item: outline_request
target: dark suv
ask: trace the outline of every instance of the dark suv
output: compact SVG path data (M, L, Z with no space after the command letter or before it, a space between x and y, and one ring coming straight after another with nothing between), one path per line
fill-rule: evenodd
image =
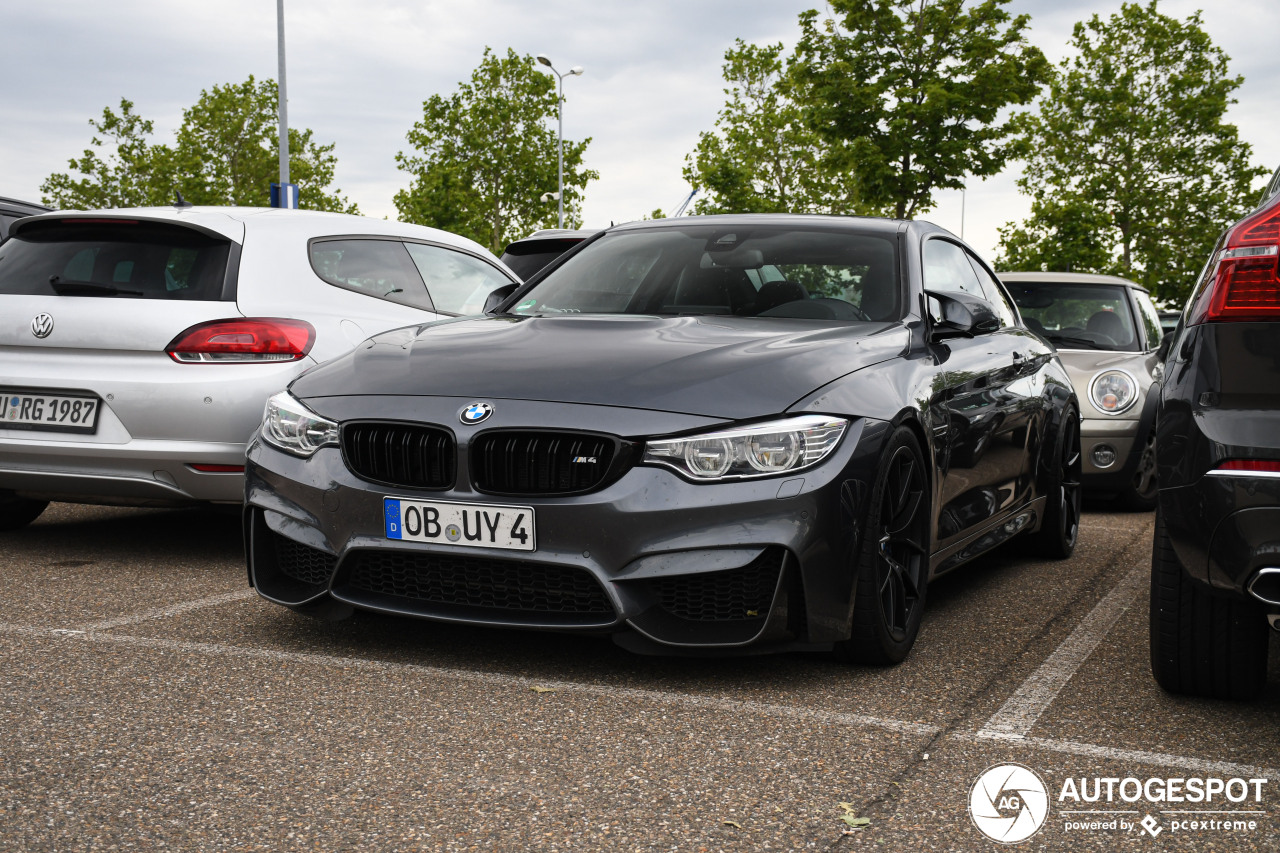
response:
M54 209L44 205L31 202L26 202L0 196L0 241L8 235L9 226L18 219L28 216L50 211Z
M1265 686L1269 623L1280 624L1280 269L1280 171L1276 172L1259 207L1221 236L1194 290L1168 350L1157 413L1157 478L1159 485L1151 584L1150 629L1152 670L1158 683L1168 691L1222 698L1251 698Z

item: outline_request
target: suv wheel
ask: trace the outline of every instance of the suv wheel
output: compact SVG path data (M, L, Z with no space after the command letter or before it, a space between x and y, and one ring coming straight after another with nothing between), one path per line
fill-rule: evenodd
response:
M1203 585L1187 577L1171 545L1161 514L1157 509L1152 561L1150 609L1150 645L1152 670L1158 685L1170 692L1224 699L1250 699L1257 696L1265 684L1269 633L1263 609L1252 601L1215 594Z

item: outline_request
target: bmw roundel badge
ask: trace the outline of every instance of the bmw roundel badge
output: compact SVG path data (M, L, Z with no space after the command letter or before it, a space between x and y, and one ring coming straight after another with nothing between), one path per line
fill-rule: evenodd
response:
M494 412L494 406L490 403L477 401L469 404L462 410L459 416L460 420L463 424L477 424L482 422L489 418Z

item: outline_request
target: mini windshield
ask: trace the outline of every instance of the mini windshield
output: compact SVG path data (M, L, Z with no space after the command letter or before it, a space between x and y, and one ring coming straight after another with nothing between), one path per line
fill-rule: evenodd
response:
M1060 349L1085 349L1119 351L1136 351L1140 349L1135 322L1126 290L1123 286L1043 282L1015 282L1006 284L1028 328L1046 338Z
M902 306L894 241L882 235L848 230L748 224L743 226L691 225L609 233L571 258L509 308L510 313L525 315L570 313L669 315L733 314L751 316L856 321L891 321L901 318Z

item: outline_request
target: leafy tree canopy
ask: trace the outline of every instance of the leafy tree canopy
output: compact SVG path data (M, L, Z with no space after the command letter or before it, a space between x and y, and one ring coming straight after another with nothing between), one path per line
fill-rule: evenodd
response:
M1163 300L1182 301L1222 228L1243 213L1255 197L1255 182L1266 170L1250 165L1251 149L1223 117L1242 78L1228 74L1228 56L1212 43L1197 12L1183 22L1159 12L1157 0L1144 5L1129 2L1105 21L1097 15L1075 25L1071 45L1075 51L1054 76L1037 114L1026 116L1026 140L1030 154L1020 186L1034 201L1028 221L1002 229L1002 264L1005 268L1094 271L1123 275L1144 284Z
M558 206L551 196L557 190L557 132L552 123L557 117L558 97L555 78L536 69L534 57L509 50L504 58L486 48L480 65L451 97L434 95L423 103L423 118L406 134L414 152L396 154L397 167L412 176L410 187L397 193L394 200L402 220L432 226L470 237L495 252L532 231L557 225ZM565 226L580 227L583 190L599 173L583 168L583 157L590 139L563 142Z
M79 176L55 172L41 186L44 202L66 208L91 208L170 204L179 190L186 200L196 204L264 206L269 205L269 185L278 178L277 86L273 80L256 82L251 75L245 83L216 86L202 93L197 103L185 112L174 146L151 143L154 123L138 116L131 101L122 98L118 114L106 107L101 118L89 120L95 132L83 156L68 163ZM290 180L298 186L300 208L355 213L359 210L332 187L337 161L333 144L321 145L314 141L311 129L289 129Z
M828 143L805 123L803 112L791 95L784 67L783 45L751 46L740 39L725 54L724 74L727 102L717 121L717 132L703 132L693 153L687 156L683 176L693 186L704 193L694 206L695 214L776 212L854 214L874 212L860 201L856 171L829 168Z
M871 206L891 210L898 218L909 218L931 209L937 188L963 189L967 176L986 177L998 173L1020 148L1013 121L1000 119L1008 105L1027 104L1036 96L1050 69L1041 51L1025 41L1027 15L1012 17L1003 9L1009 0L829 0L834 17L822 21L813 9L800 15L802 33L792 74L798 100L811 127L829 143L831 167L858 173L862 200Z

